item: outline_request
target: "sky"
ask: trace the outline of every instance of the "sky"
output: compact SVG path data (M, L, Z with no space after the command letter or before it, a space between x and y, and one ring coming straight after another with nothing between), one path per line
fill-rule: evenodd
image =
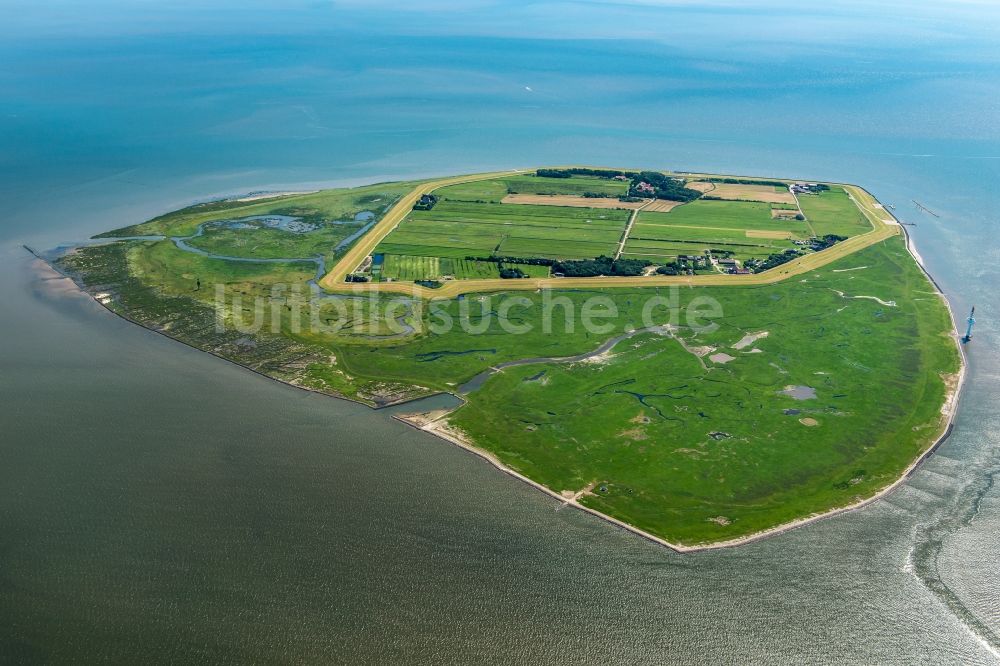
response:
M791 35L795 41L814 39L829 45L850 43L862 39L891 43L924 39L998 41L993 38L1000 30L1000 5L982 0L947 0L940 2L920 2L843 0L810 4L808 13L800 10L802 2L775 0L753 3L711 0L579 0L571 1L430 0L401 2L397 0L216 0L209 2L186 0L87 0L0 0L0 33L12 38L31 36L87 36L220 33L301 33L306 27L319 33L362 30L399 34L501 36L539 38L647 39L683 44L717 33L718 22L738 22L744 29L733 37L740 43L780 44ZM719 49L730 46L720 39Z

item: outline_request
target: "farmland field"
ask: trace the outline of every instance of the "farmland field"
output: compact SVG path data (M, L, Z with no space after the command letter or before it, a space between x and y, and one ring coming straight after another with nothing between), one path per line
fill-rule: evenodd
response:
M668 213L649 213L639 216L641 220L649 223L735 229L787 229L804 236L809 234L807 225L801 224L796 225L785 222L776 222L771 215L771 205L767 203L705 200L698 200L675 208Z
M601 255L615 256L632 211L609 206L628 206L639 211L621 250L622 256L655 265L675 261L679 255L700 256L711 250L723 251L739 261L760 260L797 247L794 241L827 234L851 236L871 229L870 224L841 187L801 196L807 220L793 219L800 211L790 193L775 185L729 184L700 181L691 184L731 200L700 199L686 203L661 200L621 203L614 199L597 198L591 208L581 192L626 193L627 183L591 177L554 178L514 175L446 186L437 191L440 201L430 210L414 210L378 244L374 251L387 257L422 257L404 265L392 258L370 277L375 280L412 281L447 275L459 280L498 277L495 266L464 270L454 262L474 257L536 258L554 260L591 259ZM763 201L747 200L757 193ZM789 211L786 218L774 211Z
M545 205L558 206L567 206L587 208L604 208L639 209L649 204L649 200L642 200L631 202L624 202L614 198L589 197L570 195L544 195L522 194L509 194L502 199L502 203L511 204Z
M543 178L535 176L519 176L505 179L510 193L529 194L557 194L580 195L588 192L605 194L614 197L625 194L629 183L589 177L575 177L566 179L556 178Z
M500 179L492 179L452 185L438 189L436 193L443 199L447 201L464 201L475 202L479 201L499 203L509 192L507 183Z
M437 192L443 199L451 201L492 202L499 202L508 194L571 195L581 196L585 193L601 194L614 198L625 194L628 188L628 183L590 177L550 178L527 175L522 175L454 185L442 188Z
M777 247L716 242L644 241L629 241L626 245L623 255L628 258L641 259L653 264L660 264L673 261L680 255L703 255L706 249L722 250L732 253L733 257L740 261L756 258L761 259L783 248Z
M491 256L562 259L591 258L604 254L614 254L630 213L624 210L490 203L480 203L443 200L430 211L414 211L376 247L376 252L388 255L407 255L459 259Z
M788 238L806 238L810 236L806 222L772 219L769 203L705 201L699 200L673 209L669 213L641 211L629 235L624 254L630 258L644 259L652 262L672 261L678 254L699 255L710 249L728 250L739 260L764 257L795 246Z
M464 278L490 278L499 276L496 264L469 261L462 259L454 259L434 257L389 255L385 255L382 266L382 278L401 280L421 280L436 279L445 275L452 275Z
M462 258L434 257L389 254L383 256L378 274L381 281L386 279L407 281L426 280L435 280L447 277L458 279L483 279L498 278L500 264L493 262L475 261ZM549 273L549 266L516 265L524 273L532 277L546 277Z
M834 187L827 191L817 194L799 195L799 201L802 209L816 235L836 234L850 237L870 230L871 226L845 191L839 187Z
M728 200L736 200L781 203L795 205L795 198L786 187L781 187L770 185L754 184L719 183L700 181L686 184L687 186L700 191L713 198Z
M640 214L639 221L634 225L629 236L630 240L645 239L657 240L672 239L692 241L745 242L751 237L750 232L755 230L731 229L674 225L647 224L643 222L643 218ZM762 234L795 234L791 229L760 230Z

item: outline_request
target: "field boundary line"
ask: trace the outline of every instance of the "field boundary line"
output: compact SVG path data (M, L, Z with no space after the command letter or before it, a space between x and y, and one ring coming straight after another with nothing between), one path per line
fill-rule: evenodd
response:
M653 199L644 204L640 207L633 210L622 236L619 245L619 247L614 257L616 261L620 258L624 250L627 241L634 225L638 219L641 210L642 210L657 200Z

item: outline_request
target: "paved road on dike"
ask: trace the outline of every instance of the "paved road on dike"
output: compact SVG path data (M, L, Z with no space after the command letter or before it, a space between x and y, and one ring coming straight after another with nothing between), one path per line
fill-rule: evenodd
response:
M318 283L327 291L339 293L368 293L374 291L403 294L428 298L449 298L468 293L502 291L550 289L648 287L677 285L690 286L740 286L773 284L827 265L853 253L901 233L901 227L889 212L882 207L872 195L858 186L842 185L873 227L871 231L850 238L823 251L806 255L764 272L750 275L643 276L631 277L542 278L458 280L444 282L442 287L434 289L405 282L349 283L344 281L347 275L354 271L385 237L400 224L422 195L446 186L524 173L525 169L453 177L424 183L399 200L393 207ZM688 177L720 177L720 175L685 173L679 174Z

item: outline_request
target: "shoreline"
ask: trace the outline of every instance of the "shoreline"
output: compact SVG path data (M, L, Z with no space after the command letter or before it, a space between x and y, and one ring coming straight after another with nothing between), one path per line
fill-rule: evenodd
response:
M924 265L905 226L900 224L891 211L882 208L881 212L891 216L894 227L898 225L905 240L905 247L946 306L953 325L951 337L958 350L960 363L954 387L947 393L941 412L948 415L943 427L930 445L904 469L897 479L874 494L847 505L816 513L744 536L726 540L692 545L676 544L578 502L576 496L569 498L506 466L493 454L476 446L467 436L448 422L448 416L460 407L439 413L436 418L424 421L421 414L390 415L393 419L439 438L481 458L502 472L524 482L565 505L570 505L636 535L680 553L688 553L734 547L768 538L821 520L861 509L887 496L911 477L925 460L947 440L953 429L967 375L968 360L956 329L957 321L951 305L940 286ZM372 404L344 395L325 392L272 376L207 349L202 349L116 311L90 293L75 277L57 268L46 258L27 245L21 246L53 272L68 280L81 292L97 303L106 311L144 329L208 354L260 376L310 393L347 401L376 410L406 404L440 395L451 395L466 404L464 396L448 391L438 391L379 404ZM873 195L864 188L853 186L868 196L877 204L881 205Z
M553 498L562 504L571 506L638 536L679 553L694 553L736 547L765 539L833 517L865 508L889 495L909 479L919 468L951 435L959 403L959 397L966 377L964 351L963 360L955 390L948 397L945 404L948 408L948 419L944 429L927 449L905 469L899 478L873 495L848 505L817 513L744 536L722 541L689 545L674 543L600 511L579 503L576 498L568 498L540 483L508 467L493 454L469 441L464 434L447 421L448 416L456 410L451 410L426 423L422 423L421 414L407 415L392 415L393 418L414 428L439 438L481 458L503 473L519 480Z
M196 351L208 354L218 359L266 379L277 382L286 386L313 394L349 402L377 411L386 408L397 406L447 393L440 391L434 391L428 394L394 400L381 404L373 404L342 394L330 393L288 381L268 374L208 349L201 348L170 335L166 332L154 328L112 309L108 304L97 298L78 282L76 277L56 267L47 259L28 245L22 244L22 247L46 268L61 278L69 281L75 289L99 306L108 313L136 326Z

